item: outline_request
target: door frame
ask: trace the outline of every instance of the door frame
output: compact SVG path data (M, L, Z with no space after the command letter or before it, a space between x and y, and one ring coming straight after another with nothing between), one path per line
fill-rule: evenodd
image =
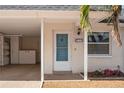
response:
M54 39L53 43L54 41L53 50L54 48L53 53L54 58L53 61L53 71L60 71L62 70L57 70L55 69L56 55L56 34L68 34L68 60L70 67L68 70L64 69L66 70L63 69L62 71L72 71L72 67L71 54L71 35L70 31L54 31Z

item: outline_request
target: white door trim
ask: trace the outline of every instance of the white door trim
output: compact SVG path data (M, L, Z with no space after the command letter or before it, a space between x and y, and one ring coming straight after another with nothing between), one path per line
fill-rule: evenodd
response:
M55 31L54 34L54 63L53 61L54 66L52 67L54 67L54 71L71 71L72 70L71 67L71 62L72 64L71 59L71 46L70 48L71 42L71 36L69 35L71 35L69 31ZM64 61L63 63L61 62L57 62L60 63L61 66L58 65L58 67L55 66L57 66L56 62L57 64L56 57L56 34L68 34L68 60L67 65ZM66 65L63 64L64 62L65 64ZM63 66L63 67L62 68L62 66ZM64 66L65 66L65 67L64 68Z

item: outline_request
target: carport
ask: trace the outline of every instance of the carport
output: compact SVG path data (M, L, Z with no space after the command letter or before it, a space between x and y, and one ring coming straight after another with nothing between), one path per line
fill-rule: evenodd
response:
M40 65L41 61L40 56L40 39L41 25L41 21L38 17L30 16L26 16L22 13L18 15L14 12L15 13L9 11L7 12L8 14L5 13L5 10L3 14L7 14L5 15L0 15L0 45L1 43L0 50L0 81L40 81L41 79L41 72Z

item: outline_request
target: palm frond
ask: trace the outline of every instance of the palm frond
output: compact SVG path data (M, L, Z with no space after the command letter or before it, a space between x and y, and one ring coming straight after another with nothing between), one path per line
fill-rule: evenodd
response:
M112 15L111 15L109 20L111 20L113 25L112 34L112 36L115 41L118 47L119 45L119 47L123 45L122 44L120 37L119 30L118 22L119 24L119 15L121 12L121 6L119 5L113 5L112 8Z
M112 32L112 36L115 41L117 44L117 46L122 46L122 43L120 37L118 24L119 22L119 15L121 12L121 6L119 5L112 5L110 10L112 10L112 14L109 18L108 23L112 22L113 26ZM90 22L89 17L90 6L88 5L83 5L82 7L81 5L80 12L80 25L84 31L91 31L91 26Z
M85 30L83 31L90 31L91 29L91 25L89 20L89 16L90 6L88 5L84 5L80 7L80 25L82 28L83 29Z

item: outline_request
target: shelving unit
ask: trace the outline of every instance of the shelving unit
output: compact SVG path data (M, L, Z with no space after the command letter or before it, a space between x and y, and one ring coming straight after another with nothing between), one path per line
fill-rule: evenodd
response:
M3 60L3 44L4 38L2 34L0 32L0 66L3 66L4 65Z
M4 53L3 57L4 65L11 63L10 62L10 39L5 37L4 38L4 43L3 47L4 45L3 50L4 48L3 52L4 50L3 55Z
M0 35L0 66L2 66L6 65L10 63L10 39L5 37L1 34Z

